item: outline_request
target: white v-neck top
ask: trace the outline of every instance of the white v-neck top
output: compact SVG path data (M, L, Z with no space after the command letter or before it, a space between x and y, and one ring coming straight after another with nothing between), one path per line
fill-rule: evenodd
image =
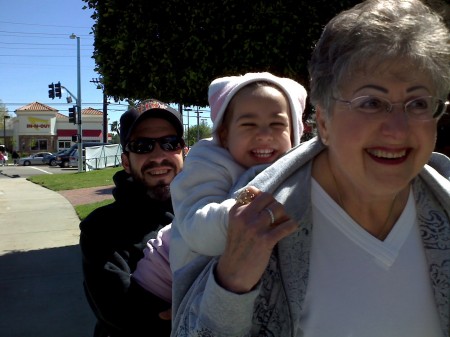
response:
M313 224L309 281L301 321L305 337L331 337L335 336L358 337L396 337L400 336L417 337L426 337L442 336L439 319L431 287L421 238L416 220L416 210L413 195L411 190L407 204L400 217L385 240L381 241L371 235L356 223L338 204L334 202L314 179L312 185Z

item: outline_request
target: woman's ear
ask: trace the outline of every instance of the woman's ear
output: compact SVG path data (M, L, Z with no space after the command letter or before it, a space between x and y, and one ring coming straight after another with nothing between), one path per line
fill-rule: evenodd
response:
M316 124L320 139L324 145L328 145L328 124L329 118L327 114L321 106L316 106Z

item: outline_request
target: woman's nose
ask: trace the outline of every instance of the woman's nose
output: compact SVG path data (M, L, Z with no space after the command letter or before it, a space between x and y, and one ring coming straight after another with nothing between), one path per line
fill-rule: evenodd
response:
M392 136L396 138L405 136L409 129L409 123L407 114L405 112L404 105L398 104L393 104L390 111L383 122L383 132L384 134Z

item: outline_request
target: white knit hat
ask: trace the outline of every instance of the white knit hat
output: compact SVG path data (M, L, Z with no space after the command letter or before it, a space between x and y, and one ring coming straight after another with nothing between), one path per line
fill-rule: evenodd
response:
M212 81L209 87L208 94L208 99L211 110L211 119L213 123L212 133L215 133L222 122L224 113L230 101L239 90L251 82L265 81L273 83L283 90L288 98L291 112L291 119L293 130L293 146L299 145L303 130L302 114L305 108L307 94L305 88L300 84L292 79L279 77L267 72L260 73L250 73L240 76L234 76L218 78Z

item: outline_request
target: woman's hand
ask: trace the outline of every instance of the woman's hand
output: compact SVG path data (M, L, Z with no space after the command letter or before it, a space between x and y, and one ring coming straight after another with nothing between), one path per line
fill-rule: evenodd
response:
M231 209L229 213L229 223L225 250L219 260L216 272L216 280L223 288L236 293L242 293L250 291L259 281L263 274L273 249L277 242L294 232L298 228L298 224L287 216L283 205L276 201L271 194L260 191L254 187L247 187L247 198L237 198L245 202L237 202Z

